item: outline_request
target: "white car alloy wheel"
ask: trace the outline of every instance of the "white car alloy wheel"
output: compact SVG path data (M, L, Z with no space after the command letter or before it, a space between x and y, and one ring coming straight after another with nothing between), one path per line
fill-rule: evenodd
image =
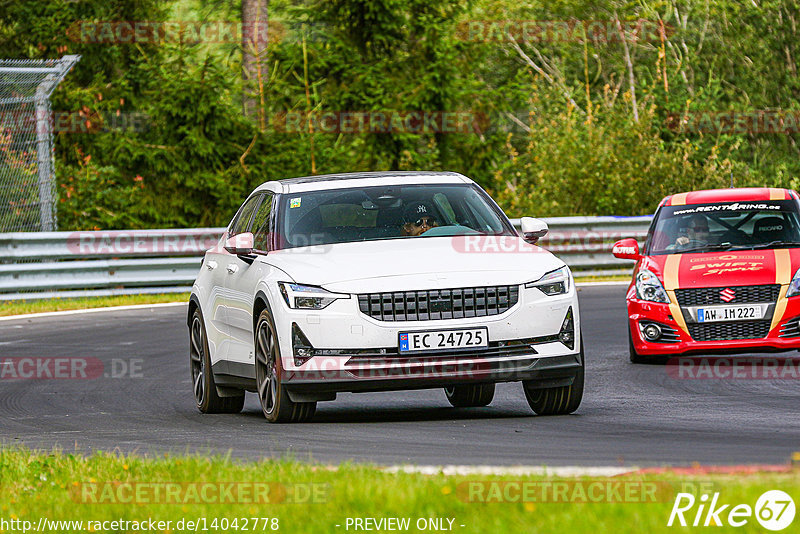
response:
M204 346L205 342L202 324L199 314L196 314L193 318L190 333L190 354L192 378L193 389L197 406L200 407L204 406L206 396L205 379L205 353Z
M202 315L198 308L192 314L190 329L190 360L192 384L196 405L202 413L238 413L242 410L244 402L244 392L223 397L218 394L213 374L208 370L211 368L206 331Z
M256 330L255 350L256 362L256 387L263 413L268 421L276 423L309 421L313 416L316 408L316 402L293 402L281 382L280 348L272 319L268 311L264 310L260 315Z

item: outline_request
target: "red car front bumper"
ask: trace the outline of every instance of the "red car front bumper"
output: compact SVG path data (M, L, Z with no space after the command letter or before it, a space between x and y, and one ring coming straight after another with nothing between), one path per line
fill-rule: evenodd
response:
M671 309L669 304L656 303L637 299L634 292L630 290L627 300L630 332L634 349L639 355L666 355L692 353L717 353L770 352L796 350L800 349L800 337L780 337L782 326L796 318L800 318L800 297L786 298L786 306L778 321L773 321L766 338L752 339L695 341L673 316L674 305ZM674 330L674 335L666 336L669 342L650 342L645 339L639 326L642 322L646 323L651 322L666 326Z

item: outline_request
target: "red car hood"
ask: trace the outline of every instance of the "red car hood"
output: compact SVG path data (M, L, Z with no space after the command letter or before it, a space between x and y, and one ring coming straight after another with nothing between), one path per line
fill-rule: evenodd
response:
M661 279L667 290L682 288L756 285L775 284L788 284L800 264L800 249L772 249L729 252L680 254L647 256L642 259L640 268L649 269Z

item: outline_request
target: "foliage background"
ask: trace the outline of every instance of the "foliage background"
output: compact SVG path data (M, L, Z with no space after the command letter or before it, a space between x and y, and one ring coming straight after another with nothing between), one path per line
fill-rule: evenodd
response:
M53 110L79 112L88 119L145 113L146 129L101 128L93 133L59 133L55 139L60 229L217 226L226 223L244 196L262 181L312 173L312 155L316 173L398 169L454 170L469 175L492 193L511 216L618 215L650 213L663 195L690 189L750 185L800 187L800 160L796 134L687 132L668 127L672 114L727 111L799 110L800 84L797 74L799 4L790 0L650 0L546 1L476 0L273 0L270 4L269 79L264 93L268 117L289 110L369 111L382 110L469 111L490 118L487 127L473 134L368 134L284 133L261 129L242 114L241 49L237 43L90 43L70 38L69 29L77 21L237 21L241 11L240 0L0 0L0 58L46 58L77 53L84 57L53 96ZM663 40L628 42L630 66L620 40L519 42L520 49L538 68L532 67L507 39L470 39L463 30L470 21L509 20L525 21L609 20L660 20L669 30Z

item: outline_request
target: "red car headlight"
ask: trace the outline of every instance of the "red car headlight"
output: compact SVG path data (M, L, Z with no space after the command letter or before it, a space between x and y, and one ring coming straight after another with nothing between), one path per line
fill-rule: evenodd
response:
M669 303L669 299L663 286L654 273L646 269L642 269L637 273L635 285L637 297L641 300L664 303Z

